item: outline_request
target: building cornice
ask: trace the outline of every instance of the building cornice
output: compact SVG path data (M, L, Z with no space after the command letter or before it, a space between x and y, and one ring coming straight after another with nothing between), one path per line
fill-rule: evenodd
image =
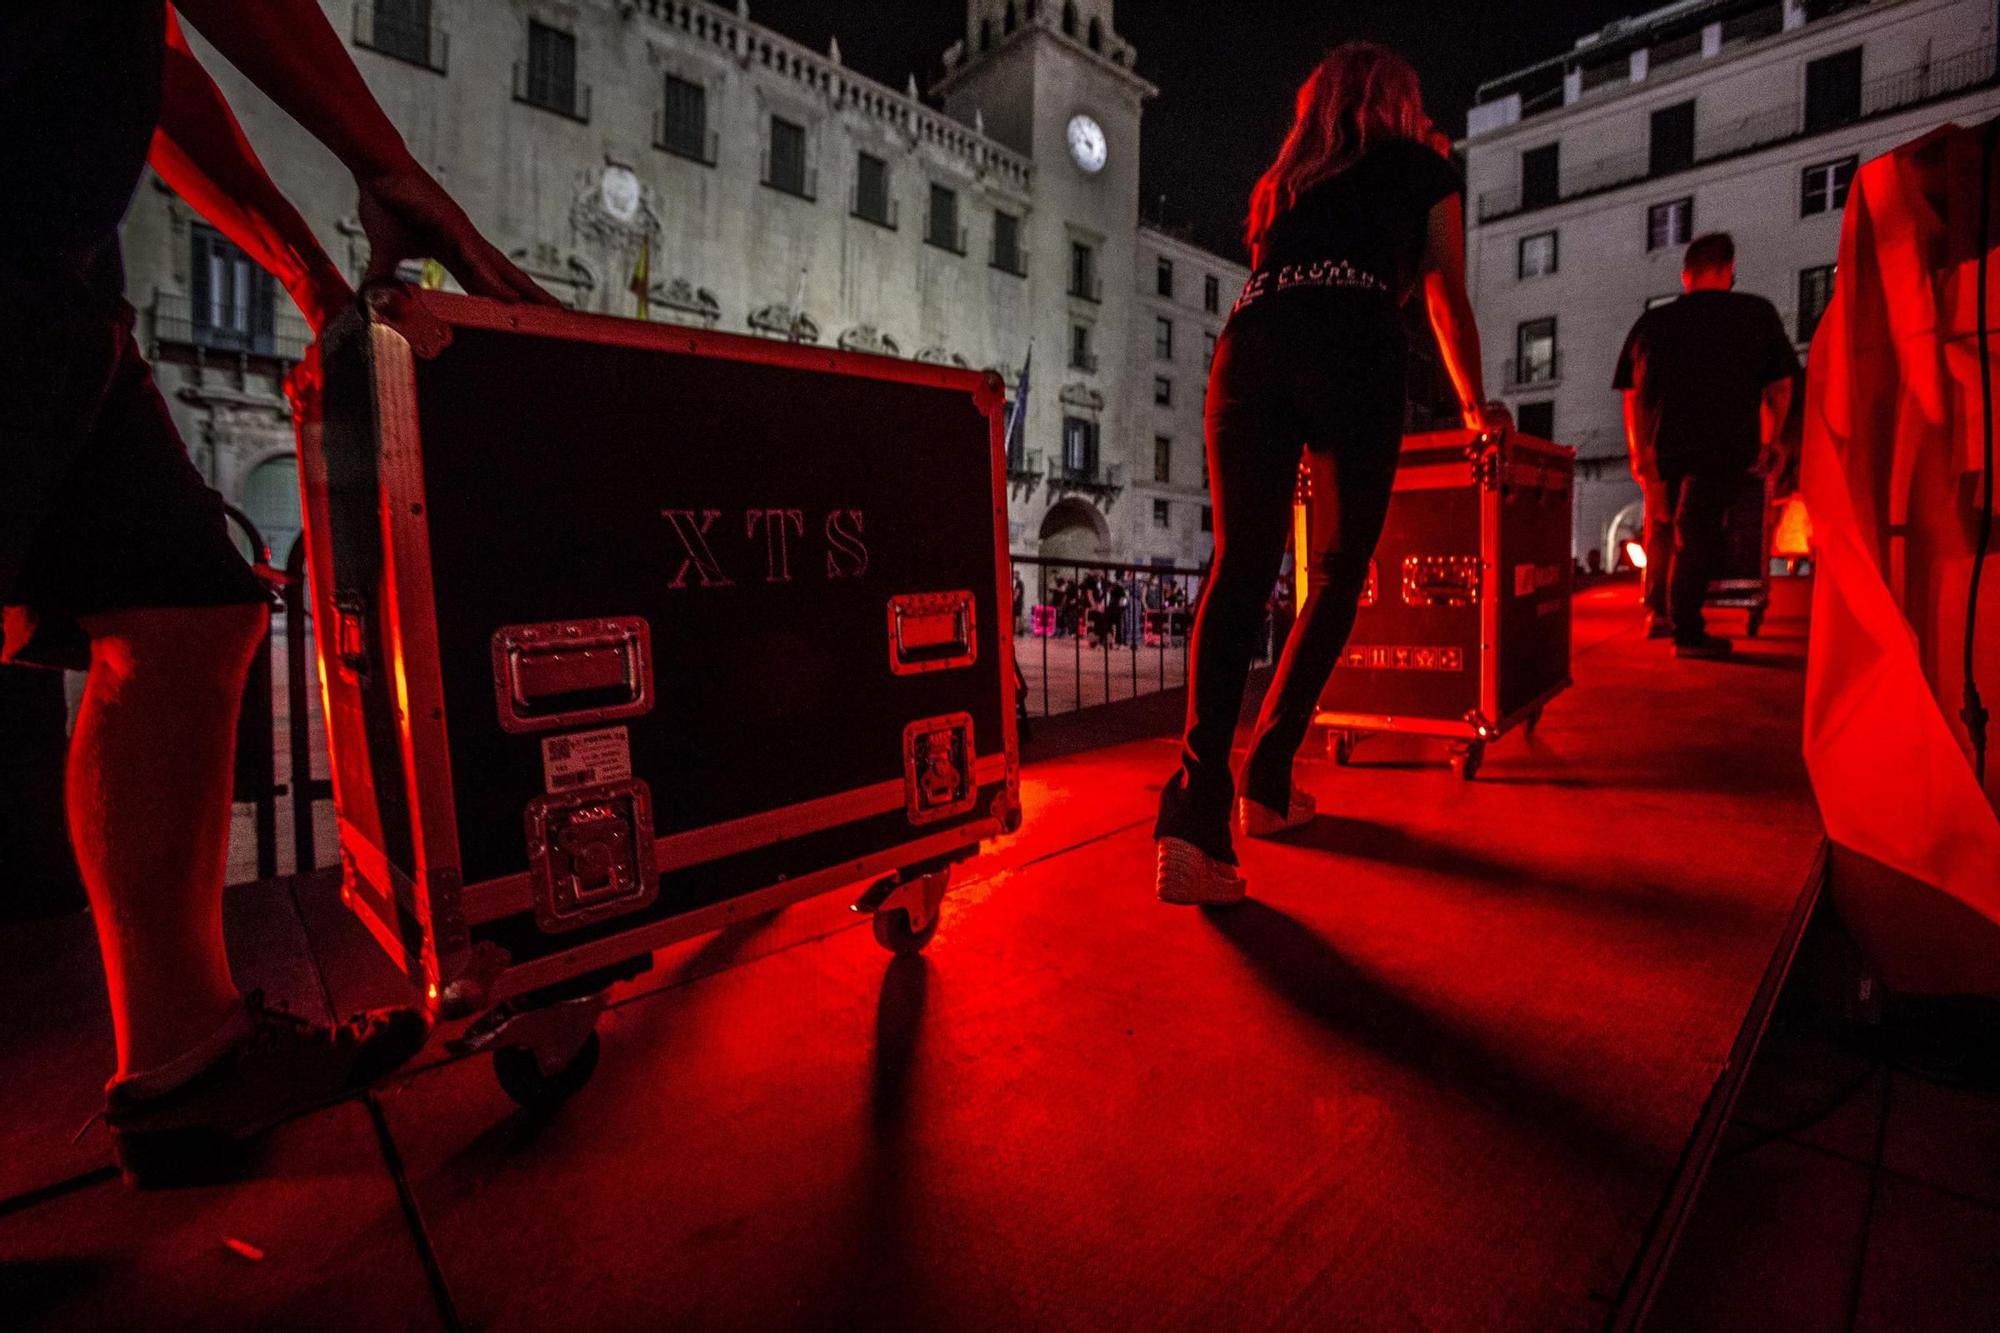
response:
M709 44L747 70L758 64L823 96L835 109L852 110L899 128L915 140L967 159L979 172L991 174L1023 194L1032 189L1033 161L905 92L899 92L740 14L704 0L620 0L619 10L626 15L641 14L654 23Z

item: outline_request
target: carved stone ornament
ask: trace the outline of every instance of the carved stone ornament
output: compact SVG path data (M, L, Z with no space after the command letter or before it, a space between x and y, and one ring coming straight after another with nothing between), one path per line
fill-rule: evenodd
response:
M652 299L659 304L687 316L712 324L719 320L721 314L719 301L710 290L696 287L684 276L665 284L653 284Z
M1072 383L1065 386L1059 395L1060 401L1067 405L1087 408L1094 411L1102 411L1106 401L1101 393L1080 383Z
M795 336L802 342L817 343L820 338L819 326L810 316L802 312L795 314L791 306L784 303L774 303L752 311L748 321L752 330L776 337L789 339Z
M921 363L940 365L951 365L959 368L970 369L970 363L963 357L940 345L931 345L920 350L914 358Z
M659 195L626 165L608 161L602 166L583 169L575 179L570 221L577 239L614 249L635 248L644 237L659 237L661 230Z
M570 287L579 301L597 286L595 271L575 254L545 242L537 242L529 246L518 247L508 252L508 258L545 287L553 285Z
M843 350L890 356L900 356L900 350L893 338L881 332L870 323L849 328L840 335L837 346Z

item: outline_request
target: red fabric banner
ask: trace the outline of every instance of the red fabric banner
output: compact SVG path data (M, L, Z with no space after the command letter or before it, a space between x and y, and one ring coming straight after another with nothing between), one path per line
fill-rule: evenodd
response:
M1836 293L1813 342L1809 365L1802 481L1818 553L1803 749L1827 830L1833 840L1942 891L2000 923L2000 817L1973 774L1968 737L1958 716L1965 612L1981 454L1975 315L1980 134L1948 126L1868 164L1857 175L1846 209ZM1989 707L2000 697L2000 560L1989 560L1977 660Z

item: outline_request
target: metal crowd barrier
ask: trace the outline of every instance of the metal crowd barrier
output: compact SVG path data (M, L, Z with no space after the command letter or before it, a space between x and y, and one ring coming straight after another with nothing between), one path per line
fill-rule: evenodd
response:
M1022 675L1031 717L1046 717L1186 686L1187 642L1207 570L1014 556L1013 565L1022 586L1021 607L1014 624L1017 663ZM1278 631L1289 626L1289 613L1274 603L1268 606L1255 661L1268 664L1281 644ZM1124 591L1121 608L1094 613L1088 599L1076 590L1094 575L1099 584L1117 583Z
M304 873L318 866L312 810L316 802L332 799L331 781L311 776L312 699L317 692L309 654L310 628L302 540L294 540L281 571L273 567L272 554L257 526L240 510L225 505L226 514L252 548L254 566L274 587L274 614L253 660L246 684L236 739L233 800L253 805L257 876L265 880L277 876L278 798L290 795L295 872ZM275 636L280 622L284 626L288 717L286 781L277 780L274 687Z

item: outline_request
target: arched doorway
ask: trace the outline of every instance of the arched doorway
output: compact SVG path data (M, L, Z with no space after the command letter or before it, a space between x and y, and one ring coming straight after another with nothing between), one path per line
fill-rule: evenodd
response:
M1606 528L1602 555L1605 570L1616 570L1631 563L1625 555L1626 542L1643 542L1643 502L1634 502L1621 509Z
M1085 501L1072 497L1061 501L1049 510L1040 527L1038 554L1044 559L1062 561L1092 561L1105 559L1109 552L1109 526L1097 509Z
M273 564L281 569L301 529L296 456L287 454L268 458L257 464L246 477L241 490L241 509L258 529L270 551Z

